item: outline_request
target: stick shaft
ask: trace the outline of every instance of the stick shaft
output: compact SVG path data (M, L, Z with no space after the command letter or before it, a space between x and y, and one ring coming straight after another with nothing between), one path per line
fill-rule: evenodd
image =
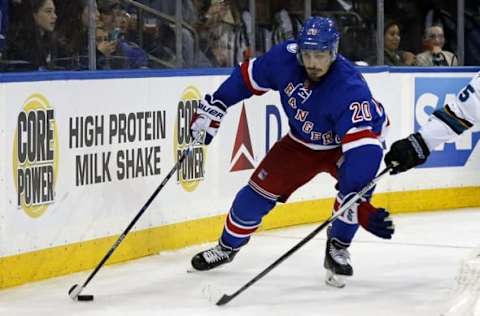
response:
M223 295L216 304L220 306L226 304L230 301L262 278L277 266L289 257L306 243L312 239L321 231L347 210L362 197L375 186L378 181L389 172L392 166L389 166L379 173L379 174L351 199L346 203L336 212L320 225L313 231L289 250L270 265L231 295Z
M179 168L188 155L193 151L193 145L197 144L203 135L201 133L189 146L182 154L178 160L164 179L156 189L140 210L122 233L111 247L109 250L88 277L85 281L81 287L82 289L86 287L93 278L122 242L133 227L150 205L159 193Z

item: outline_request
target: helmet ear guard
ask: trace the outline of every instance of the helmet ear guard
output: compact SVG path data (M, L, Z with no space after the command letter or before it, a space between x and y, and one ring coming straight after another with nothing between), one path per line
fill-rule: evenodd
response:
M296 52L296 57L299 64L299 65L304 66L303 57L302 57L300 49L299 49L297 53Z

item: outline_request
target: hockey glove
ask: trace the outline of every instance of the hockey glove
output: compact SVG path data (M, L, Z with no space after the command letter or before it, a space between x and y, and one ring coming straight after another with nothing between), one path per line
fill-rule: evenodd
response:
M358 221L361 226L368 231L373 234L381 238L387 239L391 239L394 232L394 225L389 213L386 209L382 208L376 208L370 203L365 201L360 203L358 207Z
M389 151L386 155L384 160L387 166L393 163L398 163L392 168L391 174L395 174L406 171L425 162L430 153L429 149L419 132L408 136L407 138L401 139L393 143Z
M347 223L353 224L357 224L357 223L369 232L381 238L387 239L391 239L394 232L394 225L389 213L385 208L376 208L371 204L366 199L362 198L349 209L344 212L339 218L341 220ZM343 204L352 198L357 193L353 192L345 196L342 203Z
M205 137L204 144L206 145L210 144L214 137L217 133L220 126L221 121L225 115L227 107L219 100L214 100L211 95L206 95L204 99L200 103L197 109L196 113L193 114L192 119L190 125L190 132L193 138L197 138L200 133L205 132Z

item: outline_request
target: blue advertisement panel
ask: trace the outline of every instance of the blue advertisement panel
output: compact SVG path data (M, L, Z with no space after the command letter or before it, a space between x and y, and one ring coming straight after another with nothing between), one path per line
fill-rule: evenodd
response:
M457 94L471 79L470 77L440 78L421 78L415 78L415 88L414 130L418 131L422 125L426 123L430 115L434 110L452 102ZM465 165L477 144L480 137L480 132L474 132L469 130L452 142L440 146L433 151L426 163L417 168L449 167L460 167Z

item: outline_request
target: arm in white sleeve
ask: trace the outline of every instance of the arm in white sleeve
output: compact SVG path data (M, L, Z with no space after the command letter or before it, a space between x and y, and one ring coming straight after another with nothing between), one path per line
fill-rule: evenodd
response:
M427 123L419 131L431 151L441 144L452 140L458 135L462 134L466 130L470 128L475 124L480 123L480 71L458 94L453 104L446 104L443 108L435 111Z

